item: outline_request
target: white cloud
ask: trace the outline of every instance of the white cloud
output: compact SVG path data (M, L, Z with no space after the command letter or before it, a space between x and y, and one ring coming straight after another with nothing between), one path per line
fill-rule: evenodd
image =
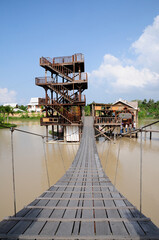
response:
M142 34L137 41L134 42L131 47L135 52L138 56L136 62L138 64L142 66L147 67L153 71L155 71L159 73L159 66L158 68L159 62L159 16L157 16L154 20L153 24L146 27Z
M89 74L89 80L94 82L94 84L98 82L100 84L108 83L108 84L112 85L113 88L117 87L119 91L124 91L129 88L132 87L142 87L142 88L148 84L156 84L159 80L159 74L152 72L148 69L144 68L140 70L131 65L128 65L124 66L121 61L113 56L109 55L105 55L104 57L104 61L103 62L97 70L91 71L93 72Z
M0 88L0 104L9 103L11 103L16 101L16 92L12 90L8 90L7 88Z
M98 69L92 71L89 75L89 80L93 85L97 85L101 87L104 91L109 88L113 92L130 92L131 90L136 88L137 90L141 89L146 91L153 87L159 87L159 66L158 68L159 62L159 15L154 20L153 25L146 27L144 31L138 40L134 42L131 46L136 55L136 60L129 59L126 62L125 59L119 59L109 54L105 55L101 64Z

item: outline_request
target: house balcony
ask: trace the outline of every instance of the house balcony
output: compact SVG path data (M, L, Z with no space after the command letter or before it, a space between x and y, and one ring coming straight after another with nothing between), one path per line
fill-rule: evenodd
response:
M51 117L46 117L40 118L40 125L42 126L57 125L61 125L65 126L70 125L66 119L63 118L59 116L55 116ZM80 116L74 116L73 120L72 118L72 123L71 125L81 125L82 123L81 124L81 120Z
M120 126L122 122L122 119L118 117L97 117L97 115L94 119L94 125L107 125L111 126L109 125L116 126L114 125L119 126Z

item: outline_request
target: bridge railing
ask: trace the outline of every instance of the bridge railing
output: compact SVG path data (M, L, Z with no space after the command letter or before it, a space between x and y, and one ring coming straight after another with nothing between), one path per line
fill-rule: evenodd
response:
M122 119L121 118L111 117L95 117L94 122L96 124L111 124L116 123L120 124L122 121Z

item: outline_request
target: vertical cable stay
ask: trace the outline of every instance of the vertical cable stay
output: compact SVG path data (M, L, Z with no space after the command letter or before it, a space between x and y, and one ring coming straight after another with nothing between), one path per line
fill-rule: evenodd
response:
M104 169L104 173L106 170L106 166L108 162L109 150L110 152L111 145L111 141L109 141L109 144L107 152L105 164Z
M12 159L12 174L13 186L13 190L14 204L14 213L16 217L16 194L15 179L15 174L14 159L14 149L13 140L13 136L14 128L12 127L10 128L11 134L11 145Z
M67 145L67 151L69 155L68 157L69 159L70 165L71 163L70 158L71 154L69 149L69 145Z
M75 152L73 144L71 144L72 146L74 158L75 158Z
M106 140L104 140L103 143L103 147L101 157L101 162L103 157L104 151L104 145L106 144L104 144Z
M69 148L69 144L67 144L67 146L69 157L69 161L71 165L72 162L70 156L71 156L71 152Z
M63 157L61 151L59 144L59 141L57 141L57 143L59 150L62 161L64 169L64 170L67 176L66 167L65 166Z
M142 214L142 127L141 129L140 132L141 130L140 143L140 214Z
M47 161L46 152L45 145L44 136L42 136L43 148L44 152L45 164L46 172L47 176L48 186L50 189L50 181L49 177L48 166Z
M120 150L121 138L121 136L119 140L118 151L117 159L116 166L115 174L114 183L114 189L115 191L116 183L117 175L119 160Z

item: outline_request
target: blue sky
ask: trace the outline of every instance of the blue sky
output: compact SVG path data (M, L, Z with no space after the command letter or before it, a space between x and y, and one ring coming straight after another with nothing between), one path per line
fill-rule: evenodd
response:
M89 74L89 89L86 91L87 103L94 101L99 102L113 102L120 98L130 100L137 99L152 98L159 101L159 0L153 0L83 0L79 1L71 0L62 0L58 1L50 0L0 0L0 100L0 104L7 102L16 102L20 104L27 104L31 97L44 97L44 90L35 85L35 77L40 76L44 76L44 70L39 65L39 58L42 56L51 57L72 55L75 53L83 53L85 56L85 69Z

